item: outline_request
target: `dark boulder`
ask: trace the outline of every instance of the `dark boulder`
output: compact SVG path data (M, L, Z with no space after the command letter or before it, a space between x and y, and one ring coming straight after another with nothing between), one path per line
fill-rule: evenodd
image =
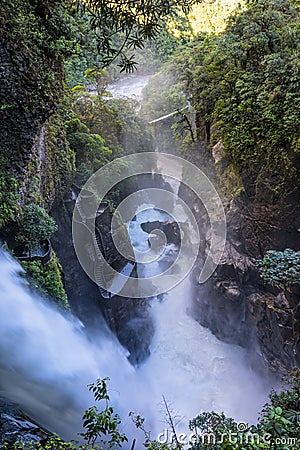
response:
M179 225L176 221L170 220L164 222L160 221L146 222L141 224L142 230L149 234L154 230L162 230L166 237L167 241L167 243L172 243L176 245L180 245L181 241L181 235Z
M0 400L0 449L4 448L4 443L8 444L8 448L12 448L15 442L38 442L42 445L47 441L51 434L51 433L43 428L25 414L14 404L1 397Z

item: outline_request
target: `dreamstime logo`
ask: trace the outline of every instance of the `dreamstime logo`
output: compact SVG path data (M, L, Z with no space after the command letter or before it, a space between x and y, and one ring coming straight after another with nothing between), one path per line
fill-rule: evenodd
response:
M74 209L72 226L75 251L81 265L89 277L104 290L126 297L135 298L149 297L165 293L181 282L190 272L198 255L200 243L200 234L193 211L175 192L180 183L188 187L201 202L205 208L210 221L210 246L199 277L199 282L204 283L214 272L222 255L226 238L226 228L225 215L222 203L214 186L206 175L192 163L173 155L149 152L130 155L117 159L98 170L86 183L80 193ZM180 245L178 254L172 265L160 273L147 277L137 278L123 270L119 271L113 268L105 257L105 243L96 231L99 206L108 192L117 187L120 182L145 174L156 180L160 177L174 187L173 192L162 188L144 188L130 195L119 204L114 213L110 226L110 235L119 254L126 260L136 263L148 264L159 260L166 246L167 238L163 230L152 230L149 236L149 249L144 252L133 250L130 241L124 238L124 233L120 233L120 223L128 224L142 211L153 208L166 212L176 222L180 232ZM152 239L155 233L156 239Z
M239 421L236 432L229 430L225 433L221 433L217 434L212 432L206 432L202 433L197 429L188 435L185 433L181 433L175 434L166 429L157 436L157 441L166 444L175 442L175 441L182 445L193 445L201 443L203 445L210 445L223 444L226 442L232 444L240 444L241 446L250 444L258 447L261 445L268 445L272 442L277 445L287 445L294 446L298 443L298 438L284 436L275 438L269 433L260 434L253 432L249 428L248 424Z

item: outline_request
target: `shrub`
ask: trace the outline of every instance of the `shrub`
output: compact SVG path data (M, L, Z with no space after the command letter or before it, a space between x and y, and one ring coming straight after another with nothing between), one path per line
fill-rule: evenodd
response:
M300 251L295 251L291 249L287 249L282 251L269 250L262 259L257 261L256 264L260 271L261 278L267 283L276 286L284 285L288 287L296 284L300 284Z
M52 261L51 261L45 265L40 261L22 261L21 263L27 274L30 279L31 283L40 293L42 295L46 297L50 297L62 308L67 310L70 308L62 279L62 268L58 259L54 253Z
M99 441L110 448L122 447L122 443L128 441L126 435L120 432L118 428L121 422L120 416L114 413L114 408L109 403L110 398L109 397L106 383L110 378L105 378L103 379L97 379L95 383L89 385L88 388L93 393L95 401L104 401L106 407L102 410L100 412L96 406L91 407L84 412L83 419L83 426L86 430L85 432L80 434L87 442L87 444L94 446L97 441ZM105 435L107 439L103 439Z
M35 204L32 204L25 207L23 211L23 216L19 232L15 239L25 246L24 247L30 251L36 248L44 241L51 238L52 234L57 230L57 226L53 218L51 218L43 208Z

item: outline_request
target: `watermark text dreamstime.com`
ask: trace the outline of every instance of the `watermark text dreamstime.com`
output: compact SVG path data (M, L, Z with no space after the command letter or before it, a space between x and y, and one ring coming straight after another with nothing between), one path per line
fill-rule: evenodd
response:
M250 444L259 446L259 444L270 444L271 441L276 445L286 445L295 446L299 440L297 438L285 436L279 437L274 437L269 433L258 434L249 430L247 424L240 422L237 427L238 431L234 432L230 430L223 434L217 434L210 432L201 433L200 431L196 430L188 434L180 432L175 435L167 429L164 429L157 437L158 442L167 444L175 441L182 445L195 445L200 443L203 445L209 445L223 444L224 442L228 442L232 444Z

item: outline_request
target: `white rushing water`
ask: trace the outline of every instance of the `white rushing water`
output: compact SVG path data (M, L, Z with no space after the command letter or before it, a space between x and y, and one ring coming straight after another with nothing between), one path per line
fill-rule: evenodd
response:
M30 294L19 274L21 269L18 263L1 250L0 263L0 388L1 394L17 402L46 426L70 438L75 436L80 427L82 413L84 409L92 404L92 396L88 393L87 384L95 381L97 377L112 376L116 385L121 385L123 379L134 379L134 370L127 361L125 350L119 345L112 334L107 336L107 330L100 331L94 342L89 341L80 322L70 315L63 315L51 305Z
M52 306L30 294L20 275L20 265L2 250L0 258L0 378L1 394L17 402L44 425L68 438L75 438L80 427L82 412L94 402L86 386L98 377L109 376L112 402L123 418L124 430L131 436L137 436L128 418L128 412L134 410L145 417L153 438L164 429L161 403L163 394L178 414L185 417L185 426L192 417L204 410L224 411L238 420L254 421L257 413L266 399L266 391L263 381L251 369L248 363L246 351L239 347L223 343L214 337L210 331L202 327L188 314L190 295L190 283L187 279L161 299L152 300L152 309L155 326L155 334L151 347L151 356L140 368L134 369L127 361L126 352L107 329L103 329L92 341L87 338L80 322L70 315L63 315ZM139 249L145 248L148 237L138 226L146 219L162 218L160 212L148 210L138 216L131 234L136 236ZM163 258L168 256L167 250Z
M123 418L123 431L132 437L139 436L139 441L136 448L142 448L141 439L128 418L128 412L134 410L147 419L146 427L152 430L152 439L163 431L162 394L172 403L175 413L185 417L185 430L189 419L204 410L222 411L240 421L254 421L267 396L267 388L264 382L251 368L246 351L239 347L221 342L208 330L199 325L190 315L191 286L188 278L170 292L159 299L151 299L151 309L155 327L155 333L151 346L151 355L140 368L132 368L127 359L127 353L114 336L107 328L100 330L97 336L88 339L81 322L69 314L64 315L53 306L31 294L20 275L21 266L4 251L0 251L0 394L17 402L45 426L67 438L77 438L76 434L80 429L82 412L94 402L86 386L98 377L111 377L109 385L112 403ZM144 252L148 246L148 234L143 232L140 226L142 222L167 219L164 214L154 209L149 209L137 215L129 228L132 241L136 249ZM146 276L156 272L176 251L175 245L167 245L161 259L147 268L140 266L140 275Z
M132 74L117 81L118 82L108 84L107 88L110 93L115 97L120 98L130 98L136 100L140 102L142 99L142 90L147 84L149 80L150 76L148 75L138 75Z
M223 411L237 420L255 422L259 410L267 398L267 386L257 373L252 370L247 351L236 345L227 344L217 339L208 329L201 326L189 313L191 302L192 292L190 278L186 279L161 299L152 300L152 310L155 326L155 334L151 347L151 356L138 371L140 377L146 384L148 390L147 394L152 400L158 411L164 395L181 417L185 417L185 424L201 411ZM136 215L136 219L129 227L132 242L139 251L146 251L148 244L148 235L142 231L140 224L147 221L166 220L170 218L164 213L151 208ZM177 250L173 244L168 244L160 259L155 263L144 266L141 271L143 276L151 276L162 271L160 267ZM158 421L154 426L157 432ZM154 415L158 418L159 414Z
M111 376L112 402L126 420L127 413L133 409L147 417L154 434L160 432L162 415L160 406L163 393L179 413L189 419L202 410L222 410L240 420L254 420L257 412L265 400L265 392L262 380L249 368L246 352L240 348L220 342L209 332L188 315L189 281L185 281L153 306L156 329L150 357L143 366L136 370L128 363L124 351L112 335L99 332L98 339L91 343L84 335L84 331L75 319L71 320L37 298L29 294L18 274L20 267L6 253L0 257L1 276L0 281L1 298L0 305L0 350L1 362L0 379L1 393L18 402L45 425L69 438L75 436L79 428L82 411L92 403L92 399L85 386L99 377Z

